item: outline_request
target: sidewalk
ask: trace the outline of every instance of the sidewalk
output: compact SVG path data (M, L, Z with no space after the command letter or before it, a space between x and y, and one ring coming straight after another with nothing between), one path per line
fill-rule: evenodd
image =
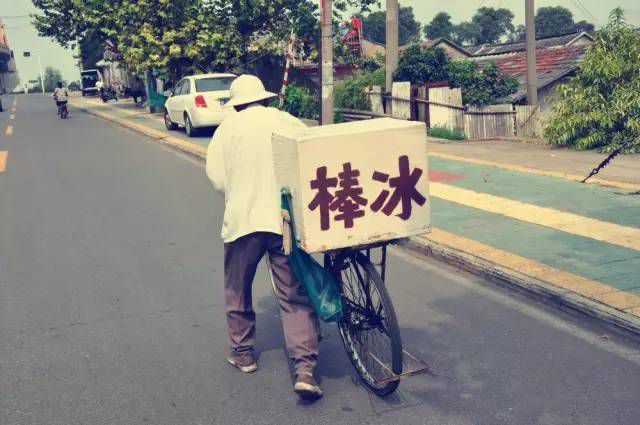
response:
M413 239L411 245L422 251L481 274L507 282L526 290L546 294L547 298L566 300L568 306L640 332L640 195L629 194L640 189L640 155L624 156L616 159L593 184L582 184L575 181L588 173L604 155L588 152L578 152L513 142L487 142L430 143L430 172L434 231L430 234ZM93 99L74 99L72 104L203 158L211 135L190 139L181 132L166 132L161 117L146 113L124 102L103 104Z

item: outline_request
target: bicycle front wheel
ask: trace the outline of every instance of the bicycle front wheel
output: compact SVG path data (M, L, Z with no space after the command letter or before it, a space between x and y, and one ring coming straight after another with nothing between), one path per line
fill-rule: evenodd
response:
M400 383L396 376L402 373L403 363L403 352L400 332L395 312L382 278L367 256L358 251L348 250L338 255L333 264L334 273L341 283L343 300L343 319L337 323L344 346L353 365L364 384L378 396L385 396L395 391Z

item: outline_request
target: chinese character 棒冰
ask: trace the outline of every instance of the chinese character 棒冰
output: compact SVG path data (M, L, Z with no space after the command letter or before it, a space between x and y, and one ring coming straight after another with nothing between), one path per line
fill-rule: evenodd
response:
M365 211L360 209L361 206L367 206L368 200L362 197L363 190L359 185L358 178L360 174L359 170L353 170L350 163L344 163L342 172L338 174L340 181L340 189L335 192L335 197L330 206L331 211L339 210L341 213L335 216L335 221L344 221L345 228L352 228L354 225L354 219L365 216Z
M416 188L418 182L424 171L416 167L410 173L410 169L408 156L401 156L399 159L399 176L390 178L389 175L376 171L373 174L373 180L384 183L388 182L389 186L394 190L389 199L390 192L387 190L383 190L375 201L371 205L371 209L375 212L381 211L389 217L394 211L400 202L402 205L402 211L396 215L403 220L407 220L411 217L412 209L412 202L414 201L420 206L425 205L426 199Z
M325 231L330 228L330 206L335 197L329 192L329 188L336 188L338 183L338 178L327 178L327 166L323 167L319 167L316 171L316 179L311 181L310 184L311 189L317 190L317 194L308 206L310 210L314 211L315 209L319 208L321 221L321 230Z

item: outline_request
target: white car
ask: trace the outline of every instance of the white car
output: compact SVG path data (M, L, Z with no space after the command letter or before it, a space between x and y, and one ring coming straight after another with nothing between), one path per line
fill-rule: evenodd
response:
M188 137L196 136L198 129L209 127L215 127L221 124L224 119L236 111L231 107L225 107L225 103L229 100L230 94L229 89L236 75L232 74L204 74L186 77L179 81L165 104L164 119L167 129L174 130L180 126L184 127Z

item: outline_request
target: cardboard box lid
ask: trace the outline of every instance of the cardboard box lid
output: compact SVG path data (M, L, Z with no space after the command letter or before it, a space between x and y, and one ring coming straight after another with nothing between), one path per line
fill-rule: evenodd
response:
M302 129L293 129L289 128L277 131L273 134L275 135L302 142L330 137L355 135L367 133L377 133L389 131L420 130L427 132L425 123L413 121L400 120L391 118L380 118L376 119L313 127Z

